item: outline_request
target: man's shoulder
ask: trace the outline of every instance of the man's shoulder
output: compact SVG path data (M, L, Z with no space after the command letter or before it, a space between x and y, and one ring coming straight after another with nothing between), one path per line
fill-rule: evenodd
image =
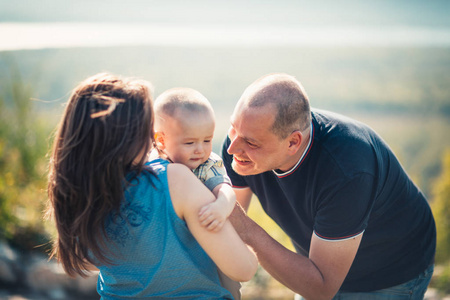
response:
M349 148L344 150L352 152L351 149L357 149L360 147L369 149L373 141L379 138L373 130L367 125L355 119L336 113L328 111L315 109L312 113L315 139L326 145L337 147L341 147L346 144Z
M326 110L313 108L311 111L311 114L314 122L322 127L341 126L358 126L367 127L367 125L351 117L338 113Z
M312 113L313 117L314 135L313 148L321 153L314 155L317 159L316 164L320 161L328 170L332 170L333 165L337 167L336 171L339 170L345 174L353 176L362 172L373 174L377 163L376 156L382 144L378 135L365 124L356 120L337 113L315 109Z

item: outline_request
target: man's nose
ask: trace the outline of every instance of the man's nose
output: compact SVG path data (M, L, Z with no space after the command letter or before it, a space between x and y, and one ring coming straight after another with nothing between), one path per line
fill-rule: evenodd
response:
M241 149L239 145L239 140L237 137L233 139L230 138L231 143L230 144L227 150L228 154L232 155L235 154L239 153L241 150L239 149Z

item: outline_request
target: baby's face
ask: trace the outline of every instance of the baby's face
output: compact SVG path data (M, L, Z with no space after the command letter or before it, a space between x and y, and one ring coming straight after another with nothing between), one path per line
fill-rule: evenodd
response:
M210 155L212 150L212 142L215 126L214 117L208 114L202 113L191 113L189 114L177 115L176 118L171 118L166 121L164 132L165 147L164 151L173 163L180 163L186 165L192 170L196 168L202 163L206 161Z

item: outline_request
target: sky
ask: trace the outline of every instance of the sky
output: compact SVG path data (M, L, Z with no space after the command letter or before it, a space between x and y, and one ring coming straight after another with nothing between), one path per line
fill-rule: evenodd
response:
M0 22L113 22L166 23L237 24L256 24L303 25L330 25L339 26L343 25L378 26L431 26L450 27L450 1L442 0L378 0L374 1L346 0L337 1L331 0L306 1L302 0L233 0L222 1L212 0L109 0L38 0L16 0L12 1L0 1Z
M301 46L306 45L327 46L427 46L450 47L450 1L386 0L368 1L346 0L337 1L333 0L312 1L294 0L230 0L226 1L204 0L124 0L15 0L0 2L0 50L11 50L87 46L153 45L212 46L237 45L250 46L272 45Z

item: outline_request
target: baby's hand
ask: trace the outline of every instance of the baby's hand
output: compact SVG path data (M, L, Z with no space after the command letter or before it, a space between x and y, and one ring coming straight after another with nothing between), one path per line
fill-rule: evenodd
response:
M227 218L226 212L222 208L217 201L215 201L204 206L200 209L199 214L199 218L200 224L208 230L216 232L220 231L224 224Z

